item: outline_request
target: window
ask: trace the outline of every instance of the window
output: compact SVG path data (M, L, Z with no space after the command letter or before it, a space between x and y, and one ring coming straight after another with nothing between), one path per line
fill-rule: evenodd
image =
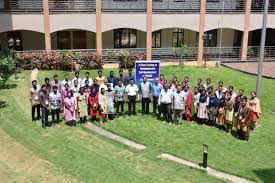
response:
M217 29L213 30L211 30L206 32L206 34L209 34L207 35L211 34L212 35L211 39L209 39L206 41L204 41L204 47L216 47L217 45Z
M134 29L125 29L121 28L123 29L115 29L114 32L114 47L117 48L136 48L137 44L137 31Z
M156 31L152 33L152 47L155 48L160 48L161 46L161 31L159 30L160 31Z
M180 47L184 42L184 30L182 29L175 29L172 34L172 46L175 47Z

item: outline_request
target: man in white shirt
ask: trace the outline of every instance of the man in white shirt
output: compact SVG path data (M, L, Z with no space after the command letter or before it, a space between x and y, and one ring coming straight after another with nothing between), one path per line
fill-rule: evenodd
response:
M142 96L142 113L145 114L149 114L149 107L150 99L152 88L152 86L150 82L148 82L146 76L143 77L143 81L140 85L140 90L139 88L140 93Z
M171 108L173 96L173 92L170 90L168 85L167 84L163 87L165 88L161 91L159 98L159 104L161 109L158 118L160 118L161 113L163 113L163 116L165 120L169 123L172 119L171 114Z
M49 98L51 110L52 118L52 123L54 124L58 123L60 119L59 117L61 105L61 95L58 91L57 86L55 86L54 85L53 90L49 95Z
M184 99L185 101L184 95L182 91L182 89L180 85L179 84L176 88L176 90L173 94L173 110L174 114L173 118L175 126L176 125L178 125L178 121L180 124L182 121L182 116L184 109L184 105L185 107L184 102L185 104Z
M138 93L139 90L137 85L133 83L135 82L134 81L132 78L130 81L130 84L127 85L125 90L127 98L128 98L128 114L129 116L133 114L134 116L136 113L136 100Z
M74 84L74 81L77 80L78 82L79 87L80 86L82 82L82 80L79 76L79 71L76 71L75 73L75 77L72 79L71 84Z
M64 79L61 83L61 89L64 88L66 83L69 85L70 88L72 83L69 79L69 75L66 73L64 77L66 77Z
M83 78L81 83L81 87L84 87L86 84L86 80L88 80L89 84L88 82L88 86L92 86L93 82L92 78L90 77L90 73L88 72L85 73L85 78Z
M103 84L100 84L99 89L100 92L102 88L104 88L106 92L108 90L107 83L108 85L108 81L109 80L105 79L103 80ZM113 88L112 87L112 89L113 89Z

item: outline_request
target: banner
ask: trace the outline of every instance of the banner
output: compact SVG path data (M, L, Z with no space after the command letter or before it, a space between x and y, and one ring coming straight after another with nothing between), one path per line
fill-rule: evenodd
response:
M135 80L137 85L139 85L143 80L143 76L146 76L148 82L154 83L155 79L158 78L159 78L160 72L160 62L158 61L136 61L135 64Z

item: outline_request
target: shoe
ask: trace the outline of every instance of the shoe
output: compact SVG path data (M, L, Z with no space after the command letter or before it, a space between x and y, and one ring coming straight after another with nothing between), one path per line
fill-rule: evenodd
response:
M46 129L46 126L44 125L41 126L43 127L41 128Z

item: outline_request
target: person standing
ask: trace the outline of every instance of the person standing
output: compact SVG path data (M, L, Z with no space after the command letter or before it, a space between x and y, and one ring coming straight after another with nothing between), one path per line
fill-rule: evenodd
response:
M99 88L100 86L97 80L98 79L94 79L94 82L92 86L91 85L91 90L95 89L96 93L99 93Z
M129 83L130 85L130 81L133 80L135 84L135 78L132 72L132 69L129 69L128 71L128 75L129 76L125 77L125 85L126 87Z
M167 83L164 87L164 88L161 92L159 98L159 103L161 110L161 114L160 112L158 117L159 119L162 112L163 116L163 117L166 122L170 123L170 122L172 119L171 112L171 108L173 96L173 92L169 89L169 87Z
M142 113L145 114L149 114L149 106L151 94L152 88L151 83L147 81L147 77L145 75L143 78L143 82L141 82L139 91L142 96Z
M68 91L67 96L64 101L64 106L65 104L64 111L65 123L70 126L76 126L76 101L74 96L73 91L69 90L71 91Z
M124 106L125 90L125 86L123 86L123 83L121 79L120 81L119 79L118 84L114 89L115 100L116 108L116 113L118 117L119 113L119 108L121 108L121 113L125 112L124 111Z
M209 111L208 115L209 117L208 121L209 125L214 126L212 125L216 124L217 112L218 103L218 99L216 97L215 92L214 92L212 87L210 87L208 88L209 104Z
M42 124L42 128L46 129L46 126L49 126L48 122L49 108L50 110L49 96L46 85L44 83L41 88L42 90L39 95L39 101L42 113L42 119L41 117Z
M97 91L96 92L96 88L92 88L91 91L89 98L90 111L89 113L92 119L92 120L96 120L96 117L98 113L98 110L99 106L98 108L99 102L99 95Z
M251 92L251 97L249 101L249 105L251 109L252 113L251 111L251 124L250 128L251 130L255 130L256 126L256 122L257 123L261 113L260 102L260 100L258 99L255 91Z
M74 80L73 85L70 89L73 93L74 95L78 93L79 92L80 86L78 82L78 80Z
M104 88L101 88L100 92L101 91L98 98L99 98L99 105L100 119L100 123L102 123L104 121L108 119L108 100L105 89Z
M160 84L163 86L164 86L164 79L165 81L164 76L163 74L160 74L159 83Z
M40 89L38 85L37 86L37 82L38 81L34 80L32 82L32 87L29 92L29 97L32 109L32 122L36 122L35 121L40 119L40 110L39 95ZM37 114L36 118L35 116L35 110Z
M240 126L239 137L241 140L245 140L248 141L249 139L249 134L251 122L251 115L252 111L248 104L247 103L247 97L243 97L243 98L240 105L238 112L239 122Z
M49 95L50 104L51 108L52 121L52 125L53 124L59 123L60 117L59 117L61 105L61 95L58 91L58 87L57 86L53 86L53 90Z
M229 86L228 91L226 92L225 109L225 131L230 133L233 127L234 110L233 107L235 101L236 95L233 91L233 86Z
M200 97L200 93L198 89L199 88L195 86L194 89L194 110L193 119L194 121L198 121L198 116L197 118L198 110L198 106Z
M88 113L87 109L88 103L88 98L87 94L84 93L84 87L80 87L79 93L76 95L77 107L77 113L80 120L81 125L82 124L85 124L87 119L86 118L86 117Z
M114 75L114 71L110 71L110 74L108 78L107 76L107 80L110 85L111 83L111 88L113 89L117 84L118 80L117 79Z
M107 88L106 94L108 101L107 112L108 116L108 120L113 120L114 118L114 111L115 113L114 104L114 90L113 92L112 87L110 83L108 85L107 83L108 90Z
M69 85L70 84L66 83L65 84L61 91L61 110L64 111L64 101L67 96L68 92L70 89Z
M234 126L235 126L237 130L237 134L240 138L240 129L241 131L239 121L238 111L240 107L241 103L242 102L244 97L245 97L244 94L244 90L242 89L239 90L239 95L236 97L234 105Z
M50 93L52 88L50 82L49 78L45 78L45 82L46 88L48 95Z
M134 81L132 78L130 81L130 84L127 85L125 90L128 101L128 114L129 116L133 114L134 116L136 113L136 101L138 93L139 90L137 85L133 83L135 82Z
M90 76L90 72L86 72L85 74L85 78L82 79L81 83L78 84L81 84L81 87L84 87L86 84L87 79L88 81L88 86L92 86L93 82L92 78Z
M78 85L81 85L82 80L79 75L80 74L79 71L77 71L75 72L75 76L72 80L71 83L72 85L76 82L74 81L77 80Z
M72 83L69 79L69 75L66 73L64 77L64 79L65 80L61 81L61 88L64 88L66 83L67 83L70 88Z
M98 72L98 76L96 78L98 82L99 85L104 84L105 77L102 75L102 70L99 70Z
M211 87L213 91L212 83L211 85L211 79L209 78L206 79L206 84L203 85L206 91L208 92L210 87Z
M207 94L206 95L206 91L203 87L199 100L198 108L198 112L197 116L199 120L199 124L206 124L206 123L208 119L208 112L209 102L209 98Z
M157 79L156 77L155 82L152 86L152 90L153 106L153 112L156 117L157 112L156 114L157 109L159 114L160 111L158 103L159 97L159 96L163 88L163 87L158 78Z
M224 131L225 115L225 93L221 92L221 98L218 98L216 94L216 96L218 100L218 122L217 120L219 127L220 131L222 128Z
M184 111L184 115L183 116L186 121L189 122L191 121L191 117L192 101L192 90L187 86L189 85L184 85L183 94L185 101Z
M121 68L119 71L119 75L118 75L117 79L119 82L119 80L123 82L121 83L125 86L127 86L125 82L125 79L123 75L123 71Z
M172 105L173 103L173 109L174 115L173 120L175 125L178 125L178 121L181 125L182 121L182 115L184 108L185 104L184 100L185 100L183 95L181 86L179 84L176 88L176 92L173 93L173 100Z
M61 83L58 79L58 75L54 75L53 80L51 83L51 87L53 91L53 87L56 86L59 93L61 90Z
M102 84L100 84L99 89L100 92L102 88L104 88L106 92L107 88L108 90L107 83L108 85L108 80L106 79L104 79Z

